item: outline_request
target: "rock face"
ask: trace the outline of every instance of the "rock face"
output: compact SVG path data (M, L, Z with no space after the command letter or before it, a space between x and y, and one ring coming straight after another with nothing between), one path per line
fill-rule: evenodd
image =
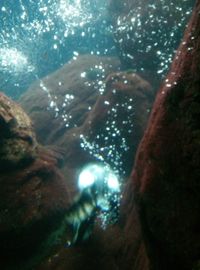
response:
M195 7L191 20L185 34L183 41L180 46L175 57L170 71L157 96L146 132L139 147L130 185L135 189L127 191L128 205L133 208L135 207L132 201L134 195L136 200L142 227L142 233L144 237L150 261L151 269L198 269L198 261L200 258L200 231L199 227L200 215L199 209L200 201L200 187L199 182L200 172L199 168L200 160L200 127L199 123L200 115L200 64L200 18L199 14L200 6L200 1L198 0Z
M35 136L30 118L26 115L24 111L15 103L8 98L2 93L0 95L0 124L1 128L0 141L1 146L0 151L0 171L6 169L11 168L17 165L18 166L25 161L31 161L35 154L36 141Z
M112 57L101 57L89 55L82 55L63 66L62 68L50 75L32 85L20 100L22 106L32 119L39 142L45 144L55 144L59 137L68 130L74 127L79 127L84 121L87 115L96 101L97 98L103 90L103 82L109 73L119 70L120 64L119 59Z
M124 72L116 71L119 67L119 61L115 58L100 57L84 55L69 63L60 70L41 80L40 85L33 86L22 98L20 102L33 121L38 139L45 144L53 144L58 146L63 150L65 158L65 165L63 169L66 175L70 175L72 187L76 182L74 178L75 172L90 161L102 161L106 162L116 169L121 166L121 173L129 174L131 169L135 152L138 144L143 134L147 121L154 95L151 85L139 76L131 71ZM54 107L48 110L48 97L52 99L50 103ZM42 91L41 87L45 85L49 92ZM123 162L126 153L126 164ZM66 101L66 95L70 99ZM134 143L131 142L134 135Z
M144 132L153 100L154 94L150 84L134 73L130 72L117 72L109 75L106 80L105 94L99 97L91 112L86 119L81 130L82 133L88 141L98 146L102 151L99 152L104 156L104 158L111 166L117 170L121 165L121 170L125 171L128 176L132 166L135 153L140 140ZM134 136L134 142L131 141ZM126 158L126 162L122 162L125 160Z
M44 142L53 143L63 150L64 158L62 171L66 175L68 188L72 199L77 192L77 175L81 168L90 162L95 161L101 161L110 164L113 169L121 169L120 174L127 176L131 169L137 146L143 134L148 118L154 94L151 85L139 76L131 71L117 72L111 71L107 78L103 78L104 90L101 94L92 95L91 89L87 90L84 82L80 83L79 88L79 94L76 98L78 102L73 104L73 110L69 108L73 119L80 119L76 116L81 108L82 101L85 108L80 115L83 119L74 126L65 127L65 122L62 117L56 119L54 114L50 114L48 122L48 128L55 120L62 128L55 131L50 129L49 134L45 133L46 138ZM47 260L42 263L39 269L82 269L83 265L87 269L119 269L129 269L129 261L137 263L142 265L148 263L147 257L142 257L144 247L143 243L140 245L140 228L138 224L134 231L139 241L132 249L138 254L133 259L128 253L127 264L124 260L124 256L121 253L121 248L127 243L128 246L132 244L123 232L120 226L118 225L103 231L97 227L88 242L82 245L68 249L63 248L65 242L59 246L53 254L49 254ZM44 119L36 117L38 108L38 116L40 111L41 99L39 90L34 93L30 90L21 100L25 109L28 103L28 111L33 118L40 141L44 140L42 125L44 125L44 131L47 124ZM76 96L72 89L76 89L77 82L75 81L75 86L72 85L70 95ZM91 96L90 110L88 110L89 93ZM67 87L64 93L63 89L62 98L69 92ZM49 82L52 81L56 84L53 73L53 79L49 76ZM95 79L96 74L92 73L90 76ZM86 58L79 59L77 65ZM83 73L85 69L80 69L79 74ZM51 89L51 93L56 93L55 89ZM86 98L83 98L85 93L87 93ZM75 257L78 252L79 258ZM131 142L134 136L134 143ZM141 247L138 253L138 246ZM36 98L38 93L40 98ZM33 106L34 110L29 109ZM33 104L31 104L34 95ZM44 113L48 114L49 110Z
M53 152L45 149L37 144L30 119L20 107L1 93L0 96L0 128L1 132L0 137L1 148L0 163L0 198L0 230L1 254L0 259L1 263L0 267L3 269L13 269L17 264L20 269L25 268L26 263L34 258L35 250L38 249L45 240L58 225L68 205L68 192L66 184L61 174L58 169L58 160ZM40 255L45 251L43 250Z

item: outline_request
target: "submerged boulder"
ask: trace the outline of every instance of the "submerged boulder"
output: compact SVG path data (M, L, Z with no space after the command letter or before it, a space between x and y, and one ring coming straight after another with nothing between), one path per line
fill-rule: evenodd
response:
M0 140L1 145L0 152L0 199L0 249L1 253L0 258L1 263L0 266L3 269L12 269L16 264L19 269L24 269L27 263L33 263L35 257L41 256L46 250L42 250L38 255L38 249L44 242L58 225L64 214L68 205L68 188L58 168L59 155L38 145L32 126L32 122L20 106L1 93L0 96L0 131L1 129ZM47 250L52 243L46 246ZM34 254L37 249L37 255Z
M129 71L129 72L124 71L110 74L107 78L106 81L105 93L99 97L93 108L86 119L82 127L81 132L85 139L93 145L94 145L94 154L98 154L101 157L117 171L119 171L123 174L125 171L125 175L129 175L133 162L137 147L144 132L153 101L154 93L150 84L135 73ZM134 143L132 140L134 137Z
M33 121L38 140L44 144L55 144L58 139L71 128L80 126L83 122L103 89L103 82L109 73L119 70L120 64L119 59L114 57L103 57L91 55L81 55L66 64L60 69L33 84L25 94L20 98L20 103Z
M1 146L0 151L0 171L9 169L16 166L23 165L23 162L29 162L35 157L36 143L35 134L33 130L32 123L30 119L24 111L17 104L7 97L2 93L0 93L0 126L1 124L0 142Z
M51 137L54 140L48 139L47 133L47 142L55 143L63 152L64 160L62 170L66 176L70 194L73 199L77 194L77 177L82 167L91 162L103 162L108 164L123 177L127 177L130 171L138 144L143 134L149 115L154 94L154 91L149 83L130 70L121 72L111 72L102 82L104 85L104 91L96 96L91 105L91 107L83 117L83 122L74 127L61 129L60 132ZM102 231L97 224L90 239L82 245L65 249L63 244L58 247L53 254L49 254L47 258L38 269L82 269L83 265L89 269L118 269L118 264L123 269L128 269L129 264L123 262L123 256L117 256L120 258L115 258L115 254L121 253L121 248L128 240L128 245L131 244L123 233L121 229L118 225L112 226L105 231ZM80 99L80 103L74 104L74 111L79 111L82 102ZM59 124L59 119L55 118L55 115L51 115L51 123L55 119ZM137 261L143 252L143 245L137 256ZM65 124L62 118L60 118L60 125L64 126ZM134 230L139 234L139 226ZM40 125L47 124L41 120ZM135 245L133 249L136 250L139 245ZM76 258L77 251L80 258ZM35 124L37 127L37 122L35 117ZM116 239L113 239L113 235L116 235ZM27 94L30 98L31 92ZM131 142L134 136L134 143ZM124 180L121 176L121 183ZM112 243L108 246L107 242ZM69 94L73 95L73 91Z
M20 102L33 121L38 139L45 144L53 144L59 147L63 150L65 160L63 170L64 174L70 176L70 181L72 186L76 186L77 180L77 172L83 166L92 161L105 162L122 175L128 175L132 166L134 155L145 128L153 100L154 92L150 84L131 70L125 71L118 71L119 67L119 59L111 57L102 57L87 55L83 55L68 63L61 69L43 79L31 87L25 95L21 98ZM134 135L134 143L133 145L131 139ZM126 163L124 160L126 154ZM42 86L45 87L42 91Z
M127 207L130 207L130 211L135 208L134 196L137 205L142 227L142 233L144 237L150 261L151 269L161 270L162 269L199 269L200 251L200 231L199 227L200 215L199 209L200 201L200 171L199 167L200 161L200 127L199 123L200 115L200 71L199 67L200 59L200 18L199 14L200 6L200 1L197 0L191 20L186 30L183 41L178 49L169 73L158 94L152 111L148 126L137 153L135 165L130 183L131 189L126 193L127 203ZM131 226L126 234L131 233ZM131 220L128 216L127 224ZM132 221L132 228L134 224Z

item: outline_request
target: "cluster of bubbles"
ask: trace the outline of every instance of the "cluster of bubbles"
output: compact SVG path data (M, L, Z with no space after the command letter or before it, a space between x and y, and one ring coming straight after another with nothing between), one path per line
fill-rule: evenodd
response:
M42 77L60 67L73 57L74 46L86 51L90 49L88 45L82 46L87 39L93 40L97 39L95 27L95 23L102 20L100 34L106 22L101 18L105 12L107 0L52 0L40 0L36 1L32 0L27 1L21 0L16 1L2 1L0 4L0 42L1 46L0 55L1 88L6 91L14 98L20 95L23 90L27 89L31 82ZM93 52L98 51L100 46L94 46Z
M97 160L104 163L105 165L109 164L115 172L123 178L127 173L124 167L124 155L128 152L130 148L129 144L127 140L127 134L133 134L134 130L134 120L135 109L134 102L133 98L128 97L124 97L123 102L119 102L115 104L107 110L107 119L101 127L99 133L95 134L95 138L91 140L90 136L84 136L84 134L80 134L81 143L81 147ZM109 101L105 101L103 106L108 106L110 105ZM120 115L126 116L124 120L121 121Z
M157 74L161 76L166 73L180 39L186 23L191 12L194 0L186 0L169 2L168 0L156 1L149 1L145 6L142 0L136 4L132 1L125 2L121 1L122 5L128 5L128 12L123 13L118 15L116 26L114 29L110 23L107 11L110 0L40 0L36 1L32 0L19 0L15 1L1 1L0 6L0 42L1 46L0 55L1 88L14 98L19 96L34 80L42 77L53 71L61 66L73 57L73 48L77 46L79 53L104 54L116 53L113 40L113 32L119 48L125 44L133 43L130 47L134 48L134 55L129 52L121 52L125 62L131 63L135 63L136 72L144 69L144 65L139 63L139 59L135 59L135 55L142 53L144 55L154 51L155 57L153 61L157 69Z
M119 15L117 20L115 34L116 40L122 50L122 57L126 63L130 64L135 62L134 68L138 71L142 71L146 68L156 68L157 74L161 76L165 74L168 69L174 55L174 53L179 44L181 38L185 29L186 22L191 14L195 0L170 1L166 0L156 1L151 0L147 3L144 1L140 1L136 4L133 2L127 1L124 5L125 12ZM131 47L130 53L124 53L124 46L129 50L127 46ZM148 55L151 55L151 61L150 59Z

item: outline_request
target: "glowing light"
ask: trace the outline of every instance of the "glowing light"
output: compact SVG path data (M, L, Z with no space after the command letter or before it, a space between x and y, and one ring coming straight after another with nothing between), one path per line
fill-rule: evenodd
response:
M119 182L115 174L111 173L109 173L107 181L108 186L111 190L115 191L119 191L120 185L119 187Z
M83 189L90 186L94 184L96 185L97 189L101 190L101 186L105 185L108 189L115 191L119 191L120 186L117 177L111 169L107 166L98 165L94 164L89 164L91 165L86 166L81 172L79 176L78 185L80 189Z
M82 171L79 176L78 185L80 189L82 189L86 188L90 186L94 183L95 179L95 176L90 170L86 169Z

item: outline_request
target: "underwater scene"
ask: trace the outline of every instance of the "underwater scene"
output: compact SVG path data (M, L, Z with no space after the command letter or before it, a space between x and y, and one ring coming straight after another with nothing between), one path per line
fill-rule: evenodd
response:
M172 270L200 270L200 129L200 0L37 0L0 0L0 270Z

